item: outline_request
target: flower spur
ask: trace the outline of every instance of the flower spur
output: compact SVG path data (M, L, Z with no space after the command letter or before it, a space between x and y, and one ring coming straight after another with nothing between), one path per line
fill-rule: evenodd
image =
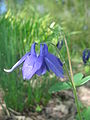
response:
M40 44L40 53L41 54L37 55L35 49L36 43L33 43L31 47L31 51L25 54L12 68L8 70L6 69L3 70L6 72L11 72L21 64L23 63L22 71L23 77L23 79L27 79L27 80L31 79L36 73L38 76L45 74L47 72L45 71L50 71L50 70L54 72L56 75L57 76L63 78L63 65L59 58L58 58L52 54L48 52L48 47L45 43L44 45Z

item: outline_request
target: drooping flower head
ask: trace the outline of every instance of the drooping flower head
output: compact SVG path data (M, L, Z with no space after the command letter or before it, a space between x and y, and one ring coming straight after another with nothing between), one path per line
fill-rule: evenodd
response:
M48 47L45 43L43 47L44 52L44 56L45 62L50 70L54 72L56 75L56 76L64 78L63 77L63 65L59 58L58 58L52 54L48 52Z
M84 63L85 64L86 64L90 57L90 49L85 49L83 52L82 58Z
M50 70L56 74L56 76L63 78L63 65L59 58L58 58L52 54L48 52L48 46L45 44L40 44L40 53L38 56L35 49L36 43L33 43L31 47L31 51L25 54L12 68L8 70L4 69L5 72L11 72L21 64L23 63L22 71L23 77L23 79L27 79L28 80L32 78L35 74L39 75L39 76L44 74L47 72L45 71L50 71Z

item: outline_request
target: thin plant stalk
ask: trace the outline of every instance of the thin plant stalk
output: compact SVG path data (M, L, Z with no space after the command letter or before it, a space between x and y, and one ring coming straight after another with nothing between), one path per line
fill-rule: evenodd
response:
M70 70L71 76L71 78L69 79L72 85L74 95L75 99L75 102L76 104L79 117L80 120L82 120L81 113L80 114L80 109L79 105L78 100L76 89L73 77L72 67L70 57L69 50L65 36L64 37L65 44L66 46L67 52L69 63Z

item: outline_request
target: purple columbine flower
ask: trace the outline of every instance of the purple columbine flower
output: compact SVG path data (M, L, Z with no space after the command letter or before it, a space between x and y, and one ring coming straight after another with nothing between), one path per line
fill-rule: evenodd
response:
M36 43L33 43L31 47L31 51L25 54L12 68L8 70L6 69L3 70L6 72L11 72L21 64L23 63L22 71L23 77L23 79L27 79L28 80L32 78L35 74L39 75L39 76L44 74L47 72L45 71L50 71L50 70L54 72L57 76L63 78L63 65L61 61L58 59L60 58L58 58L52 54L48 52L48 46L46 44L42 45L44 44L40 44L40 53L41 54L37 55L35 49Z
M45 43L43 47L44 60L46 64L49 69L49 70L53 71L56 75L57 76L63 78L63 65L59 58L58 58L52 54L48 52L48 47Z
M83 55L82 56L84 64L86 64L90 57L90 50L89 49L85 49L83 52Z

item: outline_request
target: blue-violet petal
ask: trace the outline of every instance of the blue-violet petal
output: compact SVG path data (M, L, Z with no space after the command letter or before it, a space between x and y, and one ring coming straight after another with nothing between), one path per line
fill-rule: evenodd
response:
M24 62L27 57L28 56L32 53L29 52L25 54L14 66L10 69L4 69L5 72L11 72L21 64Z

